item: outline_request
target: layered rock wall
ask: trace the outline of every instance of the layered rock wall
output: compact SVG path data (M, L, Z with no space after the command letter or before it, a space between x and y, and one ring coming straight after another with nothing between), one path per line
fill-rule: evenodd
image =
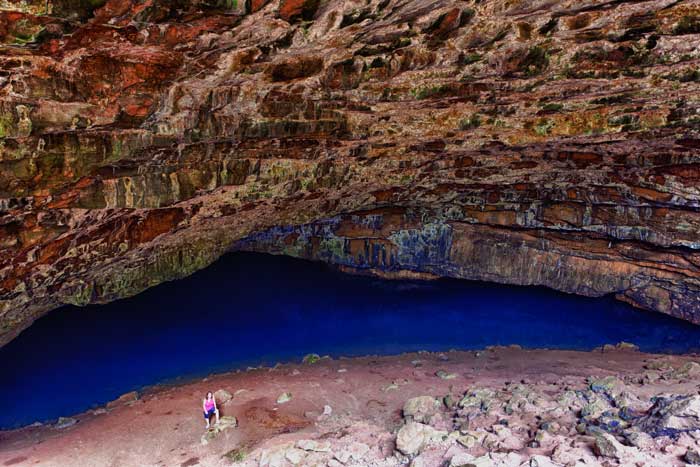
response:
M44 313L64 303L82 304L110 301L194 272L233 248L271 251L324 260L389 276L442 275L523 284L538 284L585 295L615 294L630 303L700 323L700 0L609 1L296 0L199 1L4 1L0 2L0 345Z

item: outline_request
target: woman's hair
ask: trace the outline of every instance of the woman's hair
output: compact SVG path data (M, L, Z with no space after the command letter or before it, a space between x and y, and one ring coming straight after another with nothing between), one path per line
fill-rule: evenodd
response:
M211 391L209 391L208 393L207 391L206 398L208 399L210 395L214 396L213 395Z

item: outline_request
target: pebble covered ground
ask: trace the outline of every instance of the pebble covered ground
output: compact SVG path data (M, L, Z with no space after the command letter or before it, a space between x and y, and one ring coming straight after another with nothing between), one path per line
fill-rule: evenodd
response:
M0 465L7 466L255 466L266 467L311 466L345 467L359 466L477 466L615 466L660 467L700 465L700 355L673 356L639 353L632 345L620 344L588 352L521 349L517 347L492 347L476 352L415 353L396 356L335 359L308 356L303 362L217 375L182 385L150 388L142 393L129 393L104 407L51 423L0 433ZM207 390L215 390L222 417L218 425L206 431L200 411L201 398Z

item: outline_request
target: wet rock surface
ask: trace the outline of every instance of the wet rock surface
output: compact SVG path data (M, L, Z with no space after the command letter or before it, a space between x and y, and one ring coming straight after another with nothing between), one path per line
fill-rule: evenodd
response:
M347 269L396 277L459 277L548 287L589 296L612 294L635 305L700 323L698 252L699 55L698 0L653 0L638 2L581 1L541 2L495 0L486 2L417 1L288 0L216 2L12 0L1 3L0 21L0 345L47 311L61 305L107 302L201 269L230 249L259 250L323 260Z

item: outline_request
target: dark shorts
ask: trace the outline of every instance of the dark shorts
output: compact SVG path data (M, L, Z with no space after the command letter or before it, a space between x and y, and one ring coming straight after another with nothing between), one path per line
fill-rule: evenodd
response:
M204 413L204 418L207 419L211 418L215 413L217 409L213 408Z

